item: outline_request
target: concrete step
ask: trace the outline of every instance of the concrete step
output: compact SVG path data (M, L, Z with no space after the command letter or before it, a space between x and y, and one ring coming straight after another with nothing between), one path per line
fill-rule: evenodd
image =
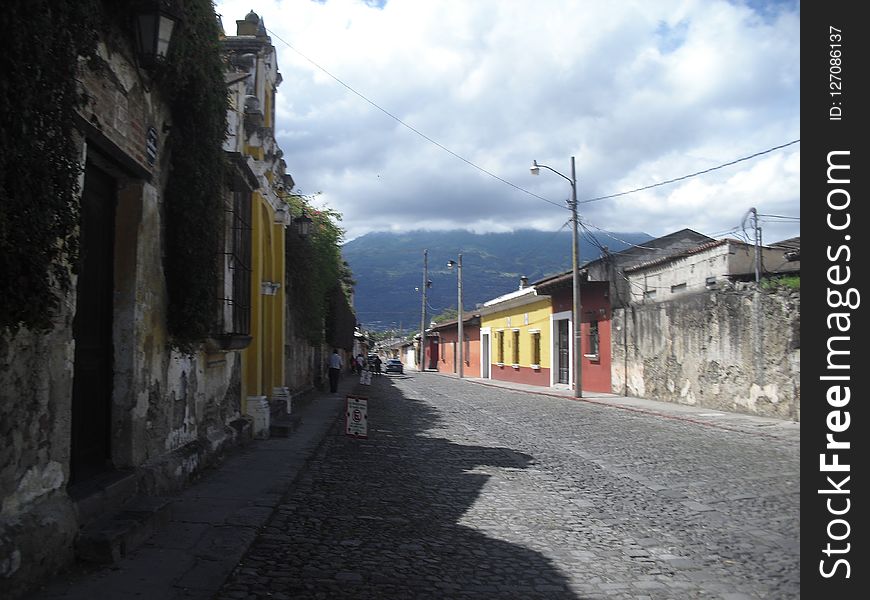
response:
M133 471L109 470L70 487L68 492L76 507L80 526L85 526L104 515L111 513L117 510L136 496L138 488L137 478Z
M92 522L80 530L75 543L77 558L83 561L104 564L115 563L141 545L159 530L169 525L171 500L163 497L136 497L115 511Z

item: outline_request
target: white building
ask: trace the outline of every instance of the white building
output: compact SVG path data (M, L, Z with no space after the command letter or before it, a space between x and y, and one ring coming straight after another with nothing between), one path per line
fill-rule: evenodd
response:
M629 282L632 303L659 302L687 292L715 289L729 285L735 281L754 280L756 268L756 249L754 245L732 239L723 239L706 243L684 251L625 269L625 275ZM800 272L800 262L790 259L784 249L761 245L761 275Z

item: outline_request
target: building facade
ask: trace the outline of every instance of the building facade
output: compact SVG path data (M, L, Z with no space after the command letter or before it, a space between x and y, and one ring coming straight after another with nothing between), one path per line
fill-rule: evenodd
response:
M611 379L612 354L611 349L611 312L609 282L595 282L581 281L581 322L580 327L581 339L581 385L584 391L611 393ZM568 272L537 281L533 284L538 291L551 297L552 313L550 317L551 343L548 348L552 362L550 386L573 389L574 376L573 317L573 273Z
M497 380L549 387L551 380L551 366L549 349L551 345L551 300L549 296L539 294L534 287L521 283L521 289L484 303L480 310L480 377Z
M112 29L101 35L94 60L81 63L77 77L88 102L79 109L77 138L83 167L80 190L80 258L71 292L64 297L49 331L0 332L0 491L0 596L11 598L76 559L76 540L137 495L156 496L180 488L229 448L250 439L252 429L241 402L244 375L241 349L248 341L247 278L228 256L244 258L249 251L244 240L234 236L233 214L245 219L245 200L259 184L249 162L233 161L231 182L216 204L228 217L219 246L211 249L221 278L212 295L223 299L209 337L185 352L174 348L168 324L169 296L164 259L166 244L166 188L171 169L170 138L179 134L165 91L134 49L133 32L107 22Z
M749 243L731 239L723 239L710 242L667 256L625 269L630 289L631 303L661 302L682 294L726 287L737 281L754 279L757 267L759 275L794 273L800 272L800 262L786 258L784 249L761 246L758 250Z
M254 173L257 183L250 200L249 234L251 239L250 278L250 343L243 353L242 395L249 413L272 412L273 405L285 405L286 390L285 365L286 317L285 244L286 227L291 223L289 208L284 198L293 186L293 180L286 172L286 165L275 137L275 97L282 79L278 69L276 50L267 34L263 20L252 11L243 19L236 21L236 35L223 37L222 42L229 69L227 76L231 91L231 106L225 150L241 157Z
M438 354L437 363L439 371L458 374L458 319L453 319L434 325L430 330L433 334L438 336ZM463 376L472 377L479 377L481 365L480 338L480 315L472 315L463 317Z

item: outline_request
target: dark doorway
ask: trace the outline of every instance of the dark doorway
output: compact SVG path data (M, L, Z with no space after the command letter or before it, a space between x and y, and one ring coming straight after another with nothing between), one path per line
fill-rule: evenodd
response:
M429 363L427 368L433 370L438 370L438 361L440 354L439 340L436 338L430 338L430 342Z
M569 384L569 322L566 318L556 321L558 330L557 338L558 372L558 384Z
M112 393L113 361L112 329L113 315L113 291L114 233L117 196L117 184L114 178L88 161L85 172L80 221L81 232L76 311L73 326L75 349L71 428L71 484L79 483L110 468L110 417Z

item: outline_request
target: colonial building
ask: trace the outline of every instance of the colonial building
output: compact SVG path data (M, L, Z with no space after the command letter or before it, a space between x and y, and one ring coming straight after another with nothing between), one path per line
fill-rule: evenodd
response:
M581 385L584 391L611 393L611 311L608 282L587 282L585 271L581 278L581 321L580 325L581 341ZM539 280L533 284L538 291L551 297L552 313L550 317L550 344L545 350L551 357L552 364L550 386L572 389L574 380L574 365L573 272L567 272Z
M222 43L230 70L226 76L231 85L231 111L225 149L248 165L255 175L257 185L250 198L249 222L241 224L242 232L251 238L250 264L241 267L250 271L250 343L243 353L242 395L246 403L246 410L254 415L271 412L271 404L281 404L286 396L284 348L285 344L285 229L291 222L290 210L283 196L293 188L293 180L286 172L286 166L275 138L275 95L282 80L278 69L277 54L261 18L252 11L245 18L236 22L237 35L224 37ZM259 420L259 435L268 435L268 423Z
M737 281L754 280L757 268L759 276L773 274L796 273L800 271L800 262L788 259L785 254L792 251L790 245L787 249L762 246L758 247L739 240L723 239L709 242L669 255L624 269L630 288L631 303L660 302L685 293L716 289L731 285Z
M451 319L432 326L429 331L438 338L438 346L437 367L440 372L459 373L458 327L458 319ZM476 314L464 315L463 322L463 376L472 377L479 377L481 368L480 339L480 315Z
M213 325L205 338L183 350L177 349L169 325L172 300L167 286L168 182L172 176L171 137L185 135L183 125L173 122L174 112L162 83L134 43L134 32L119 23L133 23L132 14L101 34L94 59L81 62L77 77L87 101L78 111L78 138L81 161L80 258L72 291L63 298L50 331L22 330L0 333L0 491L0 595L10 598L76 558L111 559L123 554L142 533L137 531L135 498L149 495L153 510L162 494L181 487L229 447L250 438L251 426L240 400L245 394L259 394L280 382L280 356L244 369L241 350L253 336L258 357L277 340L261 340L271 308L251 307L249 290L281 273L280 253L251 259L247 226L251 220L251 200L268 180L264 172L234 148L229 185L213 203L221 229L216 246L204 249L218 266L218 280L205 296L221 299L220 308L205 317ZM259 245L271 248L274 217L260 199L253 234ZM177 35L218 36L213 19L174 28ZM113 519L122 506L129 510L126 521ZM263 82L261 90L272 92L274 79ZM220 75L219 57L215 56L215 70ZM280 335L280 327L266 335Z
M518 290L485 302L480 309L480 377L540 386L550 386L552 365L549 352L552 334L550 326L551 300L549 296L540 294L534 286L529 286L523 277Z

